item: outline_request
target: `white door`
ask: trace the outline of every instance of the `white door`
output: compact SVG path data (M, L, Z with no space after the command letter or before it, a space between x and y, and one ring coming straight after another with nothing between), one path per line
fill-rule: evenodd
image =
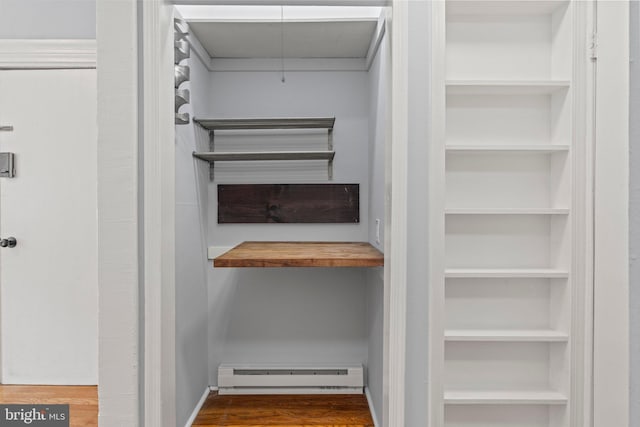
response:
M0 126L12 126L13 130L0 131L0 152L14 152L16 176L12 178L0 178L0 238L15 237L17 244L14 248L0 247L0 328L1 382L5 384L97 384L97 131L96 70L5 70L0 72Z

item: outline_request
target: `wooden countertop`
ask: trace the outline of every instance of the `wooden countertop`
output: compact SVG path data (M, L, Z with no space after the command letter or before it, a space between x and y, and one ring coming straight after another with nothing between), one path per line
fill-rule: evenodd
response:
M243 242L229 251L214 259L213 263L214 267L375 267L384 265L384 257L382 253L368 243L364 242Z

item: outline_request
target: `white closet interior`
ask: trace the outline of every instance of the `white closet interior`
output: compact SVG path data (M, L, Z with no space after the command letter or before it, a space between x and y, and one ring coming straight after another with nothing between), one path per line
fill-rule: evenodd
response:
M576 106L584 102L585 38L585 8L572 1L446 1L443 15L434 19L444 19L443 49L434 61L442 61L444 96L443 103L445 121L442 142L445 159L444 176L444 248L443 284L442 300L430 304L444 304L444 319L430 332L443 337L443 358L442 391L432 398L434 406L443 405L445 427L565 427L577 425L582 397L578 385L583 374L581 325L585 254L580 243L588 230L579 228L586 208L581 203L586 186L580 179L575 166L585 163L584 118Z
M176 110L190 123L176 125L176 344L178 425L184 425L206 387L217 387L218 366L223 363L335 366L359 364L365 366L365 389L375 418L382 419L384 268L213 268L212 259L244 241L320 241L367 242L379 250L384 251L385 197L385 150L387 126L390 53L384 8L354 7L272 7L178 6L175 13L187 22L190 58L179 63L189 67L189 78L178 89L189 90L189 99ZM297 183L347 183L360 185L360 222L355 224L217 224L217 184L292 184ZM291 156L264 160L275 152L327 151L327 129L308 132L297 129L251 129L240 132L216 128L214 147L205 124L220 119L334 118L330 149L335 151L329 173L326 158L298 160ZM205 153L194 158L193 153L236 152L233 161ZM207 159L214 160L212 169Z

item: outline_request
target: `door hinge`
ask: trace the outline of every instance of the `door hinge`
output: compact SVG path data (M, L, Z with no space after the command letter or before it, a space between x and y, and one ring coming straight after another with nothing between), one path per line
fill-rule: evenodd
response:
M589 45L589 49L590 59L593 60L597 60L598 56L598 50L597 52L598 44L598 36L597 32L593 32L591 35L591 39Z

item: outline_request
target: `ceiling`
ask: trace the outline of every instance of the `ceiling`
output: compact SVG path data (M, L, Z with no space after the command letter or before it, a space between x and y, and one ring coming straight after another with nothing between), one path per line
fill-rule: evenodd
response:
M186 6L176 6L180 15L188 22L190 30L211 58L309 58L366 58L373 40L377 36L378 22L384 10L380 7L280 6Z
M377 20L359 20L283 22L190 22L188 26L212 58L279 58L283 56L289 58L365 58L377 27Z

